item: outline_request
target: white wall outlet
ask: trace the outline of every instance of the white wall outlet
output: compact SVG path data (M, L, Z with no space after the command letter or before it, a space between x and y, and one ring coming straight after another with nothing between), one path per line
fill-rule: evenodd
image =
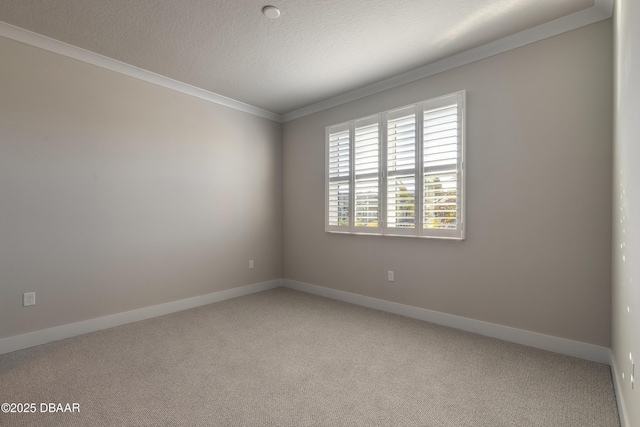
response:
M249 268L252 269L254 268L254 260L249 260Z
M23 294L23 306L31 306L36 304L35 297L35 292L29 292Z
M388 276L388 281L391 282L395 281L395 278L394 271L389 271L387 272Z

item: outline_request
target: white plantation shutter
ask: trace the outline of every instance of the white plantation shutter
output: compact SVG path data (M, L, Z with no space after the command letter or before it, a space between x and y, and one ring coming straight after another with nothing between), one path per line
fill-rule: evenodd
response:
M416 212L415 206L416 194L415 182L416 172L416 120L415 107L410 107L388 113L387 124L387 221L387 228L403 229L404 228L415 228Z
M348 126L335 126L329 131L328 138L327 156L328 174L327 209L327 216L328 226L333 229L345 228L349 227L350 214L350 172L351 168L350 161L350 135Z
M424 103L422 130L423 146L423 159L422 186L423 208L422 221L423 231L431 232L444 237L456 237L461 236L462 209L461 198L462 149L461 118L459 111L460 97L456 94L429 102Z
M370 118L359 120L355 122L354 140L355 198L354 202L355 208L355 227L365 227L361 232L378 232L380 211L379 199L380 149L378 115Z
M456 93L384 113L327 128L326 141L326 230L331 231L464 239L464 113L465 91Z

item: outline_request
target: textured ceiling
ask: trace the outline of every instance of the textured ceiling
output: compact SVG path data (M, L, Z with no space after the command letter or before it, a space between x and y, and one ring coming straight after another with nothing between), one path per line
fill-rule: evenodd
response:
M259 0L0 0L0 20L49 37L278 114L283 114L323 100L425 65L463 51L593 6L594 0ZM261 9L266 4L276 5L282 13L279 19L272 20L262 16Z

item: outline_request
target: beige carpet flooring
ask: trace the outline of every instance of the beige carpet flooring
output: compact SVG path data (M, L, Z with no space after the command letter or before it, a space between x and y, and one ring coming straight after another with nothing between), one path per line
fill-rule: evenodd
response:
M0 356L0 402L37 403L38 413L0 414L0 426L399 426L478 427L523 426L558 427L619 426L610 367L286 289L280 288ZM80 413L39 413L42 403L79 403Z

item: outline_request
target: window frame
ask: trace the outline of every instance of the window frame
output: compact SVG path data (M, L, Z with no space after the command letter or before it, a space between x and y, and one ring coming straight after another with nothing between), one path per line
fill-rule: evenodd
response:
M465 176L466 158L466 91L463 90L435 98L329 126L325 127L325 231L329 233L377 235L460 240L464 240L466 232L465 204L466 194ZM456 104L457 112L457 140L455 164L456 184L456 229L425 228L425 178L427 171L444 170L445 166L433 166L425 168L424 159L424 113ZM414 207L414 227L390 227L388 223L388 195L390 174L388 170L388 130L389 118L408 111L413 111L415 151L414 168L406 168L401 171L414 174L414 190L413 199ZM376 225L359 226L356 222L356 185L357 179L355 147L356 129L358 123L373 123L377 120L378 126L378 169L377 174L378 196L378 219ZM348 177L330 177L330 135L347 130L349 134L349 166ZM348 183L348 225L330 225L330 186L332 182ZM366 178L373 179L372 173L368 173Z

